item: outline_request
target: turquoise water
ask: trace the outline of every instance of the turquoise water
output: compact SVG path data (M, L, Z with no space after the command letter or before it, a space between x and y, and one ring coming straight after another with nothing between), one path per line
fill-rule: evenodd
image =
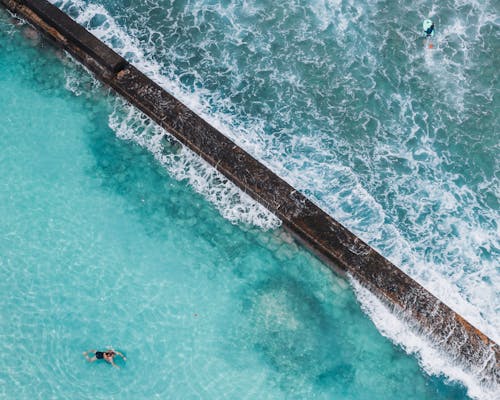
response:
M164 0L132 1L96 0L54 1L142 69L299 189L497 342L500 329L499 295L500 281L499 181L500 103L498 82L500 9L498 1L479 0L471 2L460 0L433 1L317 0L266 1ZM421 21L430 16L437 26L433 49L428 49L420 36Z
M4 13L0 12L0 299L0 397L7 399L87 398L260 399L466 399L465 388L424 374L415 360L378 333L370 320L362 313L350 287L309 254L298 247L279 229L266 232L243 224L236 225L221 217L215 208L183 181L173 180L150 152L133 143L117 138L108 121L118 107L115 99L60 53L38 39L28 27L13 27ZM119 361L120 371L100 363L88 364L80 353L86 349L112 346L128 355L127 363ZM77 96L66 88L69 76L79 76L90 96ZM164 153L181 151L175 146L166 146Z

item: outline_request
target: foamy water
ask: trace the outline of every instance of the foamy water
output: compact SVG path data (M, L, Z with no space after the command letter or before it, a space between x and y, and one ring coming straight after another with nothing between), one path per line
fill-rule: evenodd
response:
M408 354L412 354L418 358L420 366L429 374L439 376L443 374L453 381L462 382L468 389L468 393L472 398L483 399L496 399L500 393L497 386L481 383L482 370L479 368L473 372L464 370L463 366L450 357L424 336L412 330L404 320L404 316L396 314L385 305L374 295L355 280L351 278L351 283L364 311L368 314L380 332L394 343L402 347Z
M136 4L125 12L104 1L92 2L54 2L217 128L296 187L498 343L500 326L498 307L500 229L497 224L500 187L498 180L499 123L495 81L498 59L493 40L498 39L498 6L490 2L448 2L437 6L429 2L400 2L389 10L378 2L344 1L291 2L286 7L235 2L227 5L200 1L180 8L166 3ZM266 228L276 226L276 220L248 199L240 203L241 195L183 148L164 159L161 148L161 133L138 113L120 104L109 123L120 137L135 140L149 148L173 175L187 180L231 220L251 221ZM418 38L420 21L430 15L436 22L438 31L431 51ZM445 371L444 362L436 362L434 373ZM371 318L377 320L375 307ZM361 296L363 304L371 303ZM471 389L476 397L479 390Z

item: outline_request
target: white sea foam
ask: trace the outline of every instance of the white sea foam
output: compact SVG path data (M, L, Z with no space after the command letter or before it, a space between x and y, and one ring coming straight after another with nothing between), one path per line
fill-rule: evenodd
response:
M201 194L216 207L223 217L234 223L240 222L257 226L265 230L278 228L282 222L267 209L242 191L215 169L198 156L184 146L179 146L179 150L174 153L165 153L164 142L165 136L169 135L169 140L176 140L139 111L123 102L117 101L117 108L110 116L109 125L120 138L133 141L150 151L175 179L187 181L195 191ZM93 4L84 7L85 3L72 1L67 3L78 5L82 10L76 19L81 25L87 25L96 15L103 16L103 23L90 31L120 52L136 65L143 68L153 77L161 77L158 65L145 63L146 58L140 49L129 36L120 29L102 6ZM81 74L68 70L66 74L66 88L77 95L99 86L98 82L92 78L92 86L87 85L82 91ZM192 96L186 103L195 109L196 97ZM208 118L216 127L221 125L212 118ZM164 79L160 79L164 84L168 82ZM120 112L126 109L126 113Z
M197 155L171 137L168 139L178 144L177 151L166 151L165 140L166 132L134 107L127 104L121 99L117 99L117 104L109 119L109 125L119 137L125 140L131 140L150 151L161 165L177 180L186 180L195 191L201 194L218 209L222 216L234 223L241 222L258 226L266 230L277 228L280 224L280 220L260 204L256 202L238 188L224 176Z
M443 374L447 376L450 381L458 382L464 385L468 391L468 395L475 399L488 400L500 398L500 387L496 386L489 386L481 383L481 377L475 375L470 371L465 370L461 365L458 365L444 353L434 346L430 340L420 334L414 332L410 326L404 322L404 319L388 309L375 295L358 283L354 278L350 279L362 308L374 323L379 331L397 345L402 347L407 353L416 355L422 368L430 375L440 376Z

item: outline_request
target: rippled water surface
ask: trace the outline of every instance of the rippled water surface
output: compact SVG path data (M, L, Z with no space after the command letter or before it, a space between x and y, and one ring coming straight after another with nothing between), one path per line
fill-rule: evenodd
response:
M430 290L498 342L500 329L499 296L499 179L500 107L498 66L500 62L500 5L493 1L449 1L295 0L284 2L264 1L112 0L54 2L70 14L282 176ZM433 17L437 32L430 50L419 33L422 19Z
M54 1L59 6L330 213L495 340L500 330L498 303L499 273L499 121L498 73L499 55L499 6L493 1L398 2L364 1L291 1L282 4L268 1L144 1ZM163 302L168 284L156 284L159 266L146 274L138 264L164 265L165 259L182 266L197 264L196 257L173 256L162 247L143 241L121 216L144 207L137 219L148 235L158 230L161 244L185 232L187 244L202 233L210 238L215 261L248 246L245 241L272 243L277 233L243 232L218 218L200 197L164 175L164 171L185 182L210 201L227 220L275 229L280 222L175 143L164 145L164 134L137 112L116 99L105 99L101 90L75 67L56 67L61 61L51 55L37 56L26 48L17 54L10 33L4 39L4 68L15 76L25 76L30 88L55 98L55 107L40 107L47 101L17 87L16 79L3 72L2 83L13 80L3 97L21 115L39 107L46 114L56 107L61 125L55 130L79 132L87 143L76 153L90 153L91 165L97 164L99 182L127 205L110 202L88 227L81 227L89 241L117 240L114 265L108 272L106 256L82 256L79 266L98 263L88 276L94 298L102 302L83 311L89 299L78 298L80 315L85 315L89 338L101 335L100 345L120 345L125 341L112 335L113 328L90 328L93 311L104 321L105 313L98 310L108 298L95 287L94 271L101 275L99 282L112 281L127 295L122 310L138 313L130 296L138 286L137 305L153 291L150 311L156 320L169 316L181 322L145 325L151 332L140 354L154 351L158 334L166 337L161 346L169 346L167 330L185 327L174 341L189 331L201 347L221 334L200 337L224 321L226 331L246 332L233 346L254 349L262 374L253 375L255 391L233 369L228 380L225 355L222 369L214 368L216 349L199 363L183 351L168 355L171 370L184 369L178 384L141 364L160 393L175 386L179 397L221 398L221 392L214 392L222 381L227 398L239 393L252 397L329 396L346 387L345 398L361 398L369 389L375 398L407 398L464 397L463 388L443 386L442 380L423 378L412 359L400 354L402 361L389 368L385 350L372 353L377 372L358 373L365 360L353 362L354 369L330 365L331 351L320 351L319 339L339 336L333 312L325 316L326 330L305 329L308 314L324 315L302 298L315 285L322 287L325 304L334 304L330 276L319 267L303 275L313 261L302 252L289 280L278 273L290 251L286 243L267 245L270 254L256 256L281 260L273 267L259 260L254 262L267 271L256 272L255 281L264 300L249 301L255 292L238 288L226 275L213 285L231 292L228 302L240 304L239 313L257 313L242 328L233 312L217 312L206 329L196 330L186 315L179 317L176 313L187 304L207 303L215 294L199 276L221 268L213 259L190 284L180 283L173 312ZM12 227L24 220L26 233L16 249L32 247L44 230L33 230L31 226L55 228L54 222L40 221L49 205L70 207L87 204L80 216L97 213L94 202L81 196L57 200L59 191L42 196L45 206L34 207L40 188L18 184L27 198L19 207L30 214L16 214L17 202L7 200L4 212L12 221L5 225L6 238L16 234ZM18 150L30 160L18 176L3 182L10 187L35 171L56 178L33 163L44 149L52 149L44 136L35 155L26 148ZM369 312L382 331L411 352L416 351L387 315L375 314L373 306ZM91 344L83 340L66 352L59 347L73 334L52 328L43 333L56 351L72 358L77 348ZM316 336L305 356L320 360L304 373L297 367L305 358L291 350L299 346L292 335ZM51 246L59 259L46 258L57 263L76 252L69 241L48 234L44 248ZM360 315L367 327L357 328L346 354L368 344L358 332L377 338L391 352L399 353L377 335ZM420 39L420 22L429 15L436 21L437 31L432 50ZM29 287L51 293L43 278L68 285L58 268ZM450 367L432 356L423 361L426 369L438 374ZM43 377L12 368L5 383ZM58 190L68 186L65 180L83 173L70 162L66 176L59 177ZM120 330L127 325L112 309L123 300L113 297L109 309ZM27 129L5 115L4 132ZM148 152L110 139L106 133L137 142ZM30 279L30 269L25 265L7 282ZM278 342L268 346L267 339L246 341L263 335L257 325ZM15 270L25 253L17 256L3 256ZM133 270L151 283L127 279ZM18 333L8 332L7 346L14 346ZM358 308L347 289L348 311ZM56 367L69 380L70 371L57 361ZM186 384L186 378L194 373L201 384ZM131 333L144 340L138 321ZM63 87L88 99L76 101ZM33 98L37 105L17 106L27 98ZM32 130L48 121L27 121ZM47 75L32 73L33 66L51 72ZM68 296L61 296L50 304L66 304ZM47 315L34 308L31 312L46 321ZM138 392L128 386L123 390L133 398ZM9 301L24 306L23 299L6 297ZM70 98L77 112L64 108ZM26 130L26 143L34 138L33 131ZM60 155L46 154L54 165ZM200 220L208 220L207 227L199 230ZM24 327L22 317L11 326ZM250 354L228 358L253 359ZM366 384L372 374L380 381ZM101 225L115 226L106 234ZM122 273L122 263L134 265ZM253 286L243 277L239 285ZM191 284L199 299L192 300ZM416 373L423 384L412 382ZM195 212L184 205L196 203ZM55 229L66 232L72 224ZM9 174L17 169L6 163ZM74 186L87 187L76 179ZM165 207L164 198L174 200ZM83 290L69 285L69 291ZM221 348L233 348L224 341Z
M0 393L1 399L100 399L109 398L134 399L168 398L181 399L278 399L305 398L386 399L465 399L465 388L422 372L415 359L380 335L360 308L347 282L337 278L309 254L299 248L279 229L267 232L241 224L237 226L222 218L212 205L183 181L174 180L166 173L165 164L154 159L149 150L117 137L109 124L120 130L115 120L131 111L98 85L64 55L42 41L29 26L13 27L3 11L0 16L0 279ZM102 363L87 364L81 353L84 349L114 347L127 354L127 362L118 361L120 371ZM164 147L162 154L183 160L183 151L174 144Z

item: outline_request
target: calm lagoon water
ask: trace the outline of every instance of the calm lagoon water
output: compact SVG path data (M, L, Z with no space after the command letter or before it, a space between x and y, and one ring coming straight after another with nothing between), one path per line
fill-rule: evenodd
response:
M0 12L0 366L0 397L7 399L88 398L257 399L466 399L466 388L423 373L415 359L380 335L367 316L363 314L348 283L336 277L310 254L296 246L279 228L266 232L241 223L236 225L221 217L216 208L184 182L173 179L151 153L130 141L121 140L109 126L111 117L121 105L106 90L96 86L79 67L44 42L26 38L34 34L25 26L13 27L4 11ZM119 371L101 363L88 364L81 351L112 346L127 354L128 360ZM67 88L69 76L79 76L90 95L77 96ZM165 146L164 153L181 152L175 145Z

